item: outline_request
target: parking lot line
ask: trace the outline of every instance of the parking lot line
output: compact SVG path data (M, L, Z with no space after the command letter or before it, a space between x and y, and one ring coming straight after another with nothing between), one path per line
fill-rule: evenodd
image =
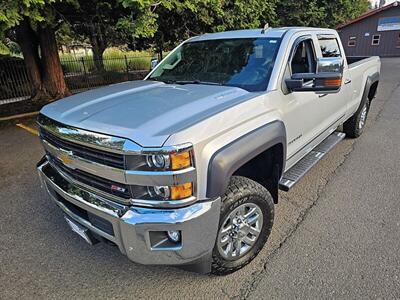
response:
M20 123L19 123L15 125L29 132L30 133L38 136L39 134L39 132L35 129Z

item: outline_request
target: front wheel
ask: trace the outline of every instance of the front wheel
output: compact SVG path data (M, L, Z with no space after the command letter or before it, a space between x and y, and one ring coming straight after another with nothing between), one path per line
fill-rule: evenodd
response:
M233 176L227 190L222 198L222 202L220 220L217 238L213 251L212 273L218 275L225 275L234 272L243 267L253 260L263 247L267 240L272 229L274 217L274 204L270 193L261 185L247 178L238 176Z

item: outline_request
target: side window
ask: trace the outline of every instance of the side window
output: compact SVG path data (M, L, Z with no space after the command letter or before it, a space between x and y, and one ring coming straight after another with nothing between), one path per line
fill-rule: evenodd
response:
M320 46L323 58L324 57L341 57L340 49L339 46L338 42L336 38L320 38L319 41Z
M371 45L378 46L379 46L380 42L380 39L381 35L379 34L375 35L372 36L372 41Z
M348 42L348 47L355 47L356 45L356 37L354 36L350 36Z
M315 73L316 69L316 61L315 54L311 38L306 40L302 41L298 44L297 43L296 49L293 55L290 66L291 66L291 74L302 73Z

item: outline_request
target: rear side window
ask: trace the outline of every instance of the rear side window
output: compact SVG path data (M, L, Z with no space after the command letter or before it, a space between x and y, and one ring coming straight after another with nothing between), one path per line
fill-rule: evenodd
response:
M340 49L339 46L338 42L336 38L320 38L319 41L320 46L323 58L324 57L341 57Z

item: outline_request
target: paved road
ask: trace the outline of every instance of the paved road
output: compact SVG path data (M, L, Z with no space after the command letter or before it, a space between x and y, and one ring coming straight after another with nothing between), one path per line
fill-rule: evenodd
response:
M20 128L9 126L0 130L0 253L0 298L136 298L321 298L365 298L399 298L400 240L399 168L400 134L400 90L396 88L400 82L400 59L385 59L383 63L382 85L371 110L365 135L356 141L347 139L341 143L320 163L289 193L282 193L280 203L276 208L276 219L274 229L266 247L250 265L232 275L221 277L198 275L173 268L141 266L130 262L113 247L105 244L87 245L67 228L60 212L40 189L34 166L41 156L42 150L36 136Z
M287 299L302 298L363 298L400 299L400 293L400 128L400 87L397 87L390 95L382 110L376 117L376 121L354 145L354 150L348 155L344 164L338 169L321 194L315 206L311 208L304 221L276 254L268 261L266 270L258 275L256 289L247 291L251 299L257 299L267 295L271 298ZM397 74L393 74L400 82L400 66L397 64Z

